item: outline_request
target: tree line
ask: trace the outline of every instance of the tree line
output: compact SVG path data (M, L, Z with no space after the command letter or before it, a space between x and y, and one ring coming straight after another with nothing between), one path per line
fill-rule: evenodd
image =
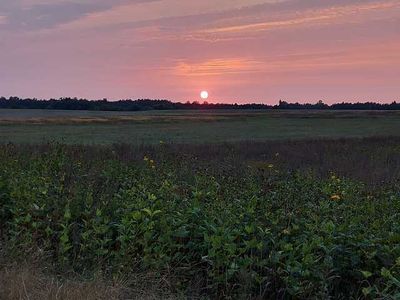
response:
M5 109L37 109L60 110L81 110L104 111L136 111L159 110L179 110L214 109L289 109L300 110L305 109L310 110L314 109L321 110L331 109L336 110L400 110L400 103L395 102L389 103L363 102L350 103L352 102L345 102L328 105L322 101L315 103L290 103L281 100L278 104L274 105L253 103L247 104L233 104L198 102L174 102L167 100L155 100L147 99L110 101L106 99L98 100L93 100L73 98L50 99L46 100L33 98L5 97L0 97L0 108Z

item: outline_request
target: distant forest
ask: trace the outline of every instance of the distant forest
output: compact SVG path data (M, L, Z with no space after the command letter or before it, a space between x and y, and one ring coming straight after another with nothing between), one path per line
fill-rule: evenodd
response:
M99 100L92 100L72 98L66 98L43 100L32 98L23 99L18 97L9 97L11 98L0 97L0 108L7 109L38 109L61 110L81 110L104 111L136 111L159 110L171 110L224 109L292 109L299 110L306 109L310 110L314 109L323 110L329 109L338 110L400 110L400 103L394 102L387 104L376 103L372 102L359 103L351 103L343 102L330 105L326 104L322 101L312 104L289 103L285 101L279 101L277 105L259 104L254 103L248 104L228 104L218 103L214 104L205 102L204 103L196 102L174 102L166 100L152 100L148 99L130 100L108 101L107 99Z

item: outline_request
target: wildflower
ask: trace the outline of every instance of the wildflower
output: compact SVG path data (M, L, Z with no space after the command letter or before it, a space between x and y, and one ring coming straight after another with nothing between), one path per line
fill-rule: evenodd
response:
M154 160L150 160L150 164L154 164Z
M332 180L335 180L336 178L335 174L334 176L333 174L331 177Z
M331 196L331 200L337 201L341 200L341 197L339 195L335 194Z
M155 166L153 165L150 167L153 169L155 169Z
M290 230L288 229L284 229L283 232L285 235L289 235L290 234Z
M278 153L276 153L275 156L277 157L281 154Z
M270 168L270 169L274 167L274 165L272 164L270 164L269 163L268 168Z
M159 141L160 145L163 145L165 142L161 140Z
M143 160L145 161L149 161L149 158L146 156L145 155Z

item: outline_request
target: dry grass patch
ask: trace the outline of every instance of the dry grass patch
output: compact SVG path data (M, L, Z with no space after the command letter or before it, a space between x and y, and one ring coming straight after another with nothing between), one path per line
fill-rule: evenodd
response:
M112 282L99 279L89 281L79 280L79 278L72 279L46 274L46 272L33 264L24 263L22 264L12 264L0 266L0 299L9 300L19 299L40 300L75 300L79 299L94 300L139 299L178 299L164 288L161 283L148 276L135 276L129 279Z
M111 284L98 280L87 282L81 282L69 280L61 280L53 276L46 275L36 267L27 265L15 266L3 267L0 272L0 299L29 299L33 300L52 299L60 299L64 300L81 299L93 300L98 299L122 299L125 289L118 283Z

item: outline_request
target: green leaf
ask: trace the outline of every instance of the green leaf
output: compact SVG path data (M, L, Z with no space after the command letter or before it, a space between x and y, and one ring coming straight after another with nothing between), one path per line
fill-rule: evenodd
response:
M367 271L361 271L361 272L364 277L364 278L368 278L372 276L373 274L371 272Z
M67 220L70 220L71 218L71 212L69 207L66 207L65 210L64 214L64 218Z
M372 287L365 287L367 288L363 288L362 291L362 292L364 296L368 296L370 293L371 295L371 293L373 289Z
M254 231L253 227L248 225L246 225L245 228L246 233L248 234L252 234Z
M132 218L137 221L140 220L142 215L140 211L136 211L132 213Z
M381 275L385 278L391 278L392 276L390 270L389 270L384 267L381 269Z
M152 216L152 211L150 209L146 208L142 209L142 211L146 213L150 216Z
M161 210L157 210L153 212L152 215L153 216L154 216L158 214L162 213L162 211Z

